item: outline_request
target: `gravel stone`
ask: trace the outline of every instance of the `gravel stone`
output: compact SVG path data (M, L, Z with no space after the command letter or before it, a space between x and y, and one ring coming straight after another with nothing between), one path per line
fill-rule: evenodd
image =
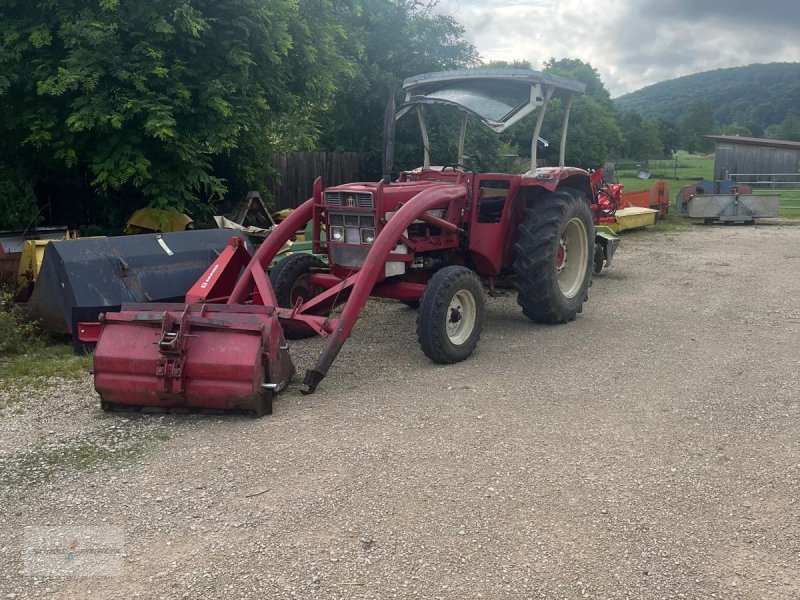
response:
M386 599L397 598L800 599L800 227L764 224L753 227L692 227L686 231L625 234L613 268L595 277L585 309L572 324L539 326L524 318L513 293L487 299L486 324L476 353L465 362L445 367L428 362L415 343L415 311L392 301L372 301L315 396L301 396L298 380L280 396L270 417L101 413L90 377L75 382L55 380L0 390L0 428L0 598L263 598ZM24 559L26 526L113 526L124 533L121 574L111 577L48 577L27 573ZM312 365L322 340L292 341L291 353L300 373Z

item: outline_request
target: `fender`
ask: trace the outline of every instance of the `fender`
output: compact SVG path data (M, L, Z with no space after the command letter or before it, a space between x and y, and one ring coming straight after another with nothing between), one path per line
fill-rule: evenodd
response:
M591 179L592 175L586 170L574 167L543 167L527 173L521 178L520 186L534 186L542 188L552 192L562 185L568 180L573 179L578 179L584 181L591 185Z

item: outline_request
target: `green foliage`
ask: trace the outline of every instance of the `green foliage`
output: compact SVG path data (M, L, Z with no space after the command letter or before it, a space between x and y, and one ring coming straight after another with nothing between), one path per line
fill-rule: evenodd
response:
M7 229L24 229L36 225L38 214L33 188L30 184L30 178L26 177L19 167L0 166L0 198L3 208L0 212L0 230Z
M42 346L41 337L35 325L27 321L21 307L13 302L13 295L7 290L0 288L0 356L19 355Z
M435 11L435 0L153 0L144 3L113 0L0 0L0 195L8 209L0 212L0 227L24 227L37 221L41 207L48 207L47 218L71 225L95 222L116 233L132 210L146 205L207 214L224 195L240 199L247 189L263 188L274 153L311 150L367 151L377 167L382 146L382 121L387 98L409 75L481 65L459 22ZM638 159L667 154L679 146L701 151L711 148L704 134L713 132L714 121L731 124L726 131L761 133L764 127L787 136L800 136L800 126L787 110L800 95L800 65L764 65L711 72L704 85L676 83L675 92L651 115L652 89L642 90L650 103L640 104L634 94L616 101L632 108L619 115L596 69L579 59L552 58L543 65L544 71L584 82L588 91L573 102L566 152L568 164L592 168L620 155ZM531 115L499 137L470 119L466 144L469 166L481 170L517 171L529 156L535 115ZM454 163L459 116L434 109L429 125L434 164ZM395 152L398 169L419 166L422 156L417 120L411 115L398 124ZM541 134L551 145L539 154L553 164L558 159L564 104L556 98L549 106ZM527 60L489 62L484 67L531 68Z
M746 136L748 137L753 135L751 130L745 126L735 122L723 128L723 134L733 136Z
M342 16L342 25L349 34L342 53L352 62L353 69L338 82L335 100L321 120L320 149L370 152L376 177L382 149L382 127L385 108L391 89L398 93L404 79L416 74L464 67L477 64L476 49L463 39L464 29L451 17L433 12L434 3L423 3L412 0L360 0L356 10ZM412 168L422 163L419 131L412 114L399 122L395 150L395 164L397 168ZM433 119L431 125L432 147L442 149L441 138L451 123L445 118L444 123ZM454 162L455 153L446 154L448 161Z
M209 212L224 194L239 198L248 189L263 188L274 153L322 149L379 152L382 115L388 93L408 75L477 64L477 51L463 39L464 30L453 18L433 12L435 4L409 0L157 0L123 3L118 0L29 0L0 0L0 163L12 169L13 177L0 174L0 186L11 193L5 200L16 207L6 219L18 223L37 211L31 191L35 191L39 206L51 203L55 220L71 224L95 221L119 229L126 215L143 205Z
M566 58L558 59L552 58L544 63L544 71L550 73L578 81L586 85L586 95L598 102L601 106L611 108L612 102L609 93L601 79L598 71L588 63L585 63L578 59L570 59Z
M46 378L57 377L70 380L79 379L86 376L92 366L92 355L75 355L71 344L52 343L40 343L30 346L23 351L18 352L5 362L0 359L0 383L22 383L26 385L31 385L35 379L41 380Z
M690 106L697 102L706 102L713 106L713 120L723 128L735 122L749 129L753 135L760 136L769 125L781 123L791 109L800 105L800 63L770 63L715 70L691 75L655 84L615 99L614 104L620 111L634 111L646 118L662 118L676 123L686 116Z
M658 119L657 123L659 135L662 145L662 155L666 156L670 156L677 151L680 141L680 133L677 125L673 122L663 119Z
M776 131L776 137L783 140L796 141L800 141L800 116L796 110L792 109L778 127Z
M572 103L567 141L565 162L570 165L586 168L594 168L600 166L618 152L622 144L622 135L613 110L609 94L598 73L592 66L577 59L551 59L545 63L545 72L565 77L582 82L586 85L586 94L575 98ZM542 132L542 136L550 141L551 145L547 156L551 162L557 162L563 117L563 106L557 99L548 107Z
M330 101L337 78L350 64L337 52L343 29L330 18L340 6L324 0L233 0L221 3L210 0L156 0L149 2L74 0L70 2L0 0L0 25L6 34L0 44L0 119L3 141L0 145L0 162L28 165L31 173L46 172L55 179L71 179L89 188L83 195L133 197L135 206L144 204L181 209L217 200L227 191L227 177L245 177L244 185L258 184L273 152L309 145L307 139L317 137L313 126L303 134L285 135L286 115L297 115L301 128L320 104ZM20 187L42 186L39 174Z
M630 159L641 160L657 156L663 152L664 146L659 125L656 121L644 119L637 113L627 112L620 119L620 124L624 140L623 149L623 156Z
M582 167L588 169L601 166L617 153L622 143L621 133L613 112L601 102L591 97L580 97L575 100L571 109L565 161L568 165ZM559 147L557 142L552 148L554 152ZM553 136L556 142L561 140Z
M686 115L681 121L679 126L681 139L681 146L690 153L703 152L709 152L713 150L713 141L704 136L713 133L714 123L713 113L711 105L707 102L696 102L690 106Z

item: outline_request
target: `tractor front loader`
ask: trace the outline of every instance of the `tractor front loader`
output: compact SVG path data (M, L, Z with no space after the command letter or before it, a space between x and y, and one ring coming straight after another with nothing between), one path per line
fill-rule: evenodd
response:
M301 392L313 393L329 370L370 296L395 299L418 309L417 334L422 351L436 363L454 363L468 358L478 344L484 319L486 285L493 292L498 279L515 281L522 312L539 323L567 323L581 313L598 253L609 264L617 241L595 238L594 224L601 213L589 172L563 165L570 100L584 90L581 83L527 70L499 69L437 73L418 76L404 82L405 103L387 108L385 175L380 182L360 182L325 188L318 178L312 196L279 225L252 257L235 239L178 305L125 305L120 312L103 314L95 359L95 385L105 408L122 406L251 411L259 415L271 412L273 396L287 386L294 372L286 340L320 334L327 341L315 365L306 371ZM540 109L533 135L531 170L527 174L477 173L465 167L464 140L469 115L499 133L536 109ZM458 156L452 165L431 166L424 107L434 103L460 110L462 121ZM407 114L416 114L422 131L423 166L390 179L394 122ZM559 167L536 168L536 147L545 109L553 96L561 96L565 110ZM278 262L268 276L267 268L283 246L308 220L313 224L313 252L327 255L327 265L310 254L293 254Z

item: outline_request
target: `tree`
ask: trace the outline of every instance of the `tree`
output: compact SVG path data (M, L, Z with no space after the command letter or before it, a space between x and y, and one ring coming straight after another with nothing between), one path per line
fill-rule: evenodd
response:
M622 144L622 136L618 125L609 94L597 71L589 64L577 59L551 59L545 63L545 72L583 82L586 86L586 93L574 99L571 107L565 159L568 164L588 168L600 166L619 150ZM563 118L563 107L559 101L553 101L547 111L542 136L551 141L550 154L552 160L559 152L561 125Z
M712 133L714 125L714 121L712 108L710 104L706 102L694 102L689 108L686 115L680 123L681 143L684 149L690 153L701 152L710 152L713 148L713 142L705 136Z
M578 81L586 85L586 95L594 99L602 106L611 109L612 103L609 93L601 79L597 70L589 64L577 59L570 59L566 58L558 59L552 58L544 63L544 70L546 72L565 77Z
M623 150L624 157L640 160L644 160L662 154L663 144L659 131L659 125L654 121L643 119L638 113L628 112L620 118L620 125L624 141Z
M796 141L800 141L800 116L796 110L792 108L785 118L779 125L776 131L776 137L783 140Z
M501 60L494 60L481 64L479 68L492 69L521 69L532 70L533 68L529 60L521 59L516 59L511 61Z
M601 166L617 153L622 143L622 138L614 113L608 110L606 106L592 97L579 97L574 101L571 109L565 159L567 164L589 169ZM560 146L560 137L548 133L556 143L552 144L553 157ZM560 117L562 110L554 111L552 117L558 119L558 129L560 132Z
M708 102L713 108L715 121L719 123L739 123L759 137L768 125L780 123L791 109L800 107L800 62L786 63L754 64L746 66L720 69L698 73L654 84L615 99L614 103L620 110L640 112L644 118L662 118L677 122L684 118L690 105L699 101Z
M337 81L337 94L329 110L322 115L320 147L325 149L369 152L378 158L382 147L382 126L384 113L390 90L398 91L405 77L423 73L478 65L478 56L474 47L464 40L464 28L451 17L434 13L435 3L423 3L412 0L360 0L356 11L342 16L341 26L348 32L348 39L342 53L352 61L353 69ZM418 132L406 126L407 117L397 129L396 155L398 164L409 158L413 147L414 161L420 161Z
M27 173L20 173L19 168L0 166L0 198L2 202L2 210L0 210L0 230L6 229L25 228L35 224L38 215L34 192L28 181Z
M662 142L662 152L664 156L671 156L678 148L680 140L680 133L678 127L674 122L663 119L658 119L658 124L659 136Z
M753 136L751 130L745 126L735 122L726 126L723 130L723 135L736 136L746 136L748 137Z
M335 22L325 26L317 21L333 14L334 6L324 0L296 2L292 0L152 0L148 2L121 2L117 0L28 0L0 0L0 25L5 34L0 46L0 161L25 172L40 196L52 188L77 198L92 197L93 205L80 210L99 213L111 197L137 205L148 203L182 209L197 202L218 200L227 190L226 175L255 183L264 173L271 152L296 145L317 135L312 123L317 104L329 101L340 72L348 67L337 50L343 34ZM62 197L60 208L69 211Z

